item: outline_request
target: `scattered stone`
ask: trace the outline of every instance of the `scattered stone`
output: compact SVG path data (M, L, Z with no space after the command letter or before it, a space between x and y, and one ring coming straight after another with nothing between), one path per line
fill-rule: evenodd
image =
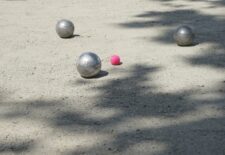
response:
M101 125L101 123L99 122L94 122L94 125Z
M108 150L111 151L113 149L109 147Z
M138 129L137 128L136 132L140 132L142 130Z

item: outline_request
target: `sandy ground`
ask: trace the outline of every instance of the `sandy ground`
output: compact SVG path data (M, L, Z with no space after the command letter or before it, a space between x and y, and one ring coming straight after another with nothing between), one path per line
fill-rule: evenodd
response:
M7 154L86 155L107 155L111 154L140 155L225 155L225 0L214 1L194 0L101 0L0 0L0 154ZM82 79L76 71L75 60L84 51L94 51L102 58L102 75L93 79ZM196 45L189 47L177 47L171 37L175 28L183 24L191 25L196 34ZM55 23L62 18L74 20L76 37L69 39L60 39L55 32ZM109 64L109 57L115 53L120 55L123 62L121 66L114 67Z

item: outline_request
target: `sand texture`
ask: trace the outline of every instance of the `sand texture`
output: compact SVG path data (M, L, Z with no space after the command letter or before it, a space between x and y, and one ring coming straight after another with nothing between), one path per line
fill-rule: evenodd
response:
M18 154L31 155L225 155L225 0L77 0L0 0L0 154L9 155ZM102 72L98 77L90 79L82 79L76 69L75 61L81 53L87 51L95 52L102 59ZM173 42L172 34L177 27L184 24L191 26L196 36L195 45L187 47L179 47ZM61 19L69 19L75 23L75 37L68 39L62 39L58 37L55 31L56 22ZM119 66L111 66L109 59L114 54L118 54L121 58L123 64Z

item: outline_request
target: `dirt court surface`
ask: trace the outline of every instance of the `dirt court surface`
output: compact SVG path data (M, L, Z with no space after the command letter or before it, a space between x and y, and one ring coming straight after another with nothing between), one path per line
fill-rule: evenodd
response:
M225 0L219 0L97 0L0 0L0 154L65 155L186 155L225 155ZM98 54L102 60L102 72L97 78L89 79L82 79L76 71L75 60L84 51L92 51ZM186 47L180 47L173 43L172 35L175 28L184 24L191 25L196 35L196 42L194 46ZM69 19L74 22L76 36L70 39L60 39L55 32L55 23L62 18ZM120 55L123 63L121 66L112 66L109 62L109 57L114 54Z

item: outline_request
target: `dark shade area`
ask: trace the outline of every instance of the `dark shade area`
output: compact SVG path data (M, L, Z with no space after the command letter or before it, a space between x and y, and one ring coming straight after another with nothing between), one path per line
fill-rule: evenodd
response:
M17 153L21 153L28 152L33 146L33 142L31 141L25 141L23 142L18 142L4 143L0 143L0 153L10 153L8 152Z
M220 7L224 7L222 6L225 5L225 0L187 0L187 2L194 2L192 3L197 2L201 2L208 3L210 6L210 8ZM154 1L158 1L168 4L173 4L171 3L179 0L156 0Z

